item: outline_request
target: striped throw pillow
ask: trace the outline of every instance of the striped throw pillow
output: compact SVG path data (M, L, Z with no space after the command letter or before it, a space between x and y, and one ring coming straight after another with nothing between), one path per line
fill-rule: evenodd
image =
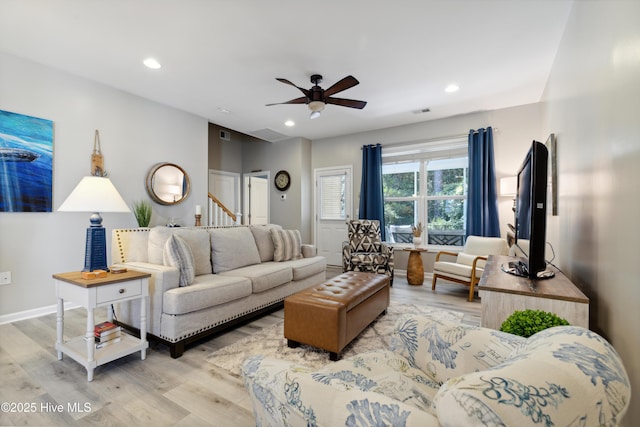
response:
M301 236L299 230L289 230L271 229L270 231L274 246L274 261L279 262L302 258L301 249Z
M182 287L192 284L195 278L195 263L193 254L187 242L181 237L176 235L172 235L166 241L163 252L163 259L164 265L175 267L179 269L179 286Z

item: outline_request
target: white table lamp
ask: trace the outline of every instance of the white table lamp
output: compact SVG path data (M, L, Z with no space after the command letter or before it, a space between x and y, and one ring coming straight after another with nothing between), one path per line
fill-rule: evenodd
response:
M91 226L87 229L86 238L85 265L83 271L108 270L106 255L106 235L99 212L130 212L130 209L108 177L85 176L58 209L58 211L71 212L92 212L90 219Z

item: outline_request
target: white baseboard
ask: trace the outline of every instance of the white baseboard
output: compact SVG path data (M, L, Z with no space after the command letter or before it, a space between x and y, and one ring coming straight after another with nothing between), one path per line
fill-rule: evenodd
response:
M0 315L0 325L28 319L42 316L54 313L56 313L57 309L57 305L52 305L23 311L19 312L2 315ZM65 311L70 309L74 309L80 307L79 305L70 303L65 303Z

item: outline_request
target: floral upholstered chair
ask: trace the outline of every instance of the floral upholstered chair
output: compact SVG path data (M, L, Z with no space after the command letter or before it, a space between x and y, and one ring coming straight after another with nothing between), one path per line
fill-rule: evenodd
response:
M564 326L550 328L525 338L485 328L467 326L427 316L405 315L397 320L389 348L365 353L315 369L257 355L246 360L243 366L245 386L249 392L258 426L457 426L617 426L629 407L631 393L629 379L618 355L611 345L596 333L580 327Z
M348 224L348 241L343 242L343 261L342 272L354 271L370 272L380 274L384 274L390 277L390 284L393 285L394 271L394 257L393 248L387 245L381 241L380 222L376 220L359 219L361 220L351 220Z

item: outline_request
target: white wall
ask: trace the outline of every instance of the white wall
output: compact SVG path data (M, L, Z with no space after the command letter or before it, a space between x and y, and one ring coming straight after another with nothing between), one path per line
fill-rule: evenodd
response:
M547 104L545 126L557 134L559 166L559 234L561 266L568 275L590 297L590 328L604 335L620 354L630 377L633 395L630 409L622 425L640 426L640 286L638 278L638 244L640 240L640 115L640 2L635 1L575 2L545 92Z
M184 225L193 225L196 204L207 206L207 120L47 67L0 53L0 109L52 120L54 124L53 187L53 213L0 213L0 271L12 271L12 284L0 287L0 316L56 304L51 274L82 269L84 265L84 243L89 214L55 212L82 177L90 173L90 162L95 130L99 129L106 170L127 203L142 199L149 200L145 190L145 174L155 163L169 161L181 165L191 177L192 193L185 202L176 206L161 206L153 203L152 225L165 224L171 216ZM107 230L108 254L110 249L110 235L113 228L138 226L132 214L103 214L103 224Z

